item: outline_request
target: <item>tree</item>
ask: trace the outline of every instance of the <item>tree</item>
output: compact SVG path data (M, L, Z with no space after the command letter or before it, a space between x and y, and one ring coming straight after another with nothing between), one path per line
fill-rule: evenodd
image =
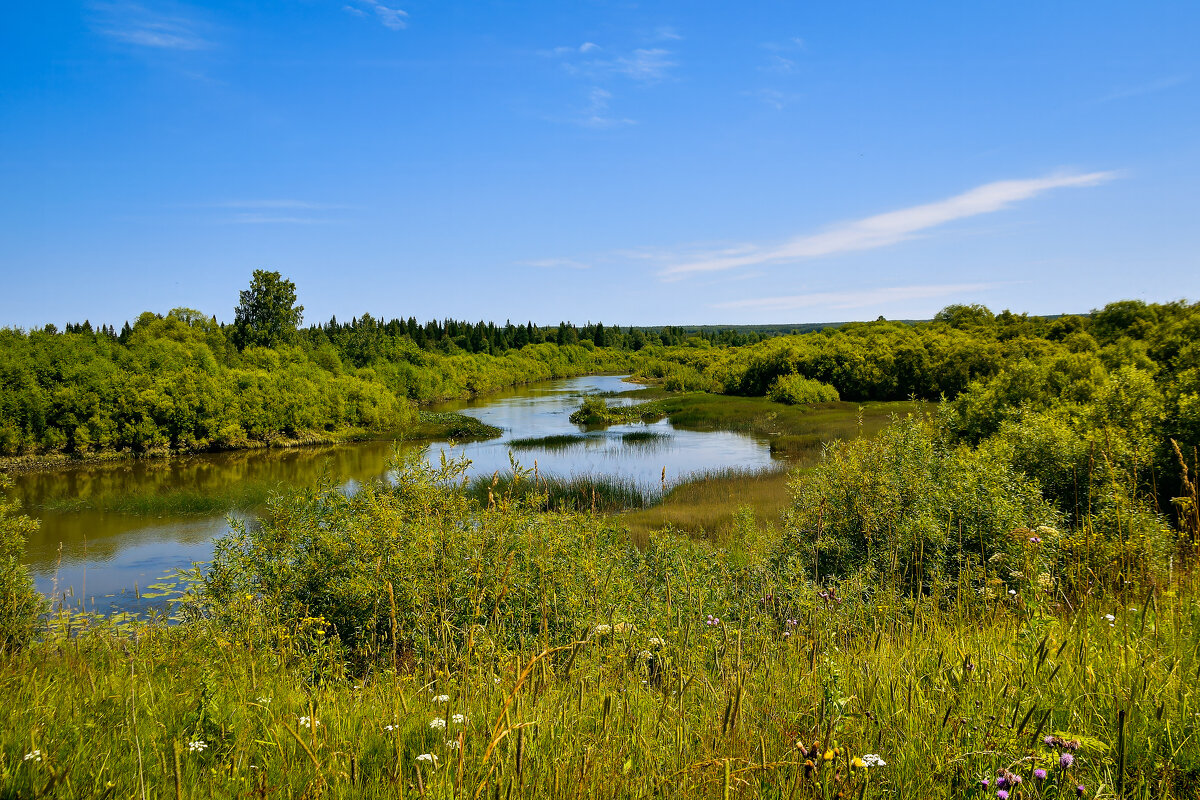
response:
M250 346L270 347L293 336L302 319L303 306L296 305L296 290L294 282L282 278L279 273L255 269L249 290L240 292L240 302L235 311L233 340L240 351Z

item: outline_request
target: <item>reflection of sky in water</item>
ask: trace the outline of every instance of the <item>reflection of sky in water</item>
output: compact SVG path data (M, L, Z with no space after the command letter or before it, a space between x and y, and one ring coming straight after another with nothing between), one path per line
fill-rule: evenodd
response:
M522 467L533 469L535 459L540 473L557 475L610 474L657 488L664 468L669 485L696 472L727 467L764 468L772 463L766 442L735 433L674 430L668 422L624 425L589 431L568 420L586 394L627 391L635 387L616 376L591 376L532 385L481 399L446 404L437 410L457 410L503 429L503 435L496 440L466 443L449 450L445 444L429 445L426 458L436 463L443 450L470 458L472 475L510 470L509 440L562 434L582 436L580 443L555 449L521 449L512 452ZM94 597L96 610L145 608L153 602L138 602L133 595L134 584L143 589L169 572L211 559L214 538L230 530L226 515L150 517L86 511L43 512L41 529L30 539L27 558L41 592L68 591L91 610ZM317 451L266 452L201 456L181 463L200 472L216 486L261 479L311 486L324 470L346 491L354 491L364 482L384 476L394 443L374 440ZM178 484L163 480L161 466L139 464L126 471L106 474L86 469L48 479L46 474L26 478L27 497L45 496L48 491L62 492L107 481L129 492L190 487L195 475L181 475ZM646 431L660 435L648 441L625 442L623 434ZM609 398L609 404L630 403L632 398Z

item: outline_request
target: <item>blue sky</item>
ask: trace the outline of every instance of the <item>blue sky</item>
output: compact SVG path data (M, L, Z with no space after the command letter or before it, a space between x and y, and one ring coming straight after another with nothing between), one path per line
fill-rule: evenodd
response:
M973 302L1030 313L1083 312L1117 299L1200 299L1200 3L1016 2L470 2L344 0L184 3L64 2L7 4L0 37L0 324L26 327L71 321L120 323L146 310L194 307L227 321L254 268L276 269L296 282L307 323L359 315L643 324L762 323L928 317L950 302Z

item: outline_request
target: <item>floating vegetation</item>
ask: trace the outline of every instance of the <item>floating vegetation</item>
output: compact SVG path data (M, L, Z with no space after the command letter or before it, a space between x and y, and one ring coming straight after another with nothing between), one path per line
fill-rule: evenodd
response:
M513 439L506 443L510 449L521 450L543 449L548 450L563 450L582 445L591 437L575 434L557 434L538 437L527 437Z
M656 430L642 430L623 433L621 437L622 443L626 445L650 445L664 443L671 438L670 434Z

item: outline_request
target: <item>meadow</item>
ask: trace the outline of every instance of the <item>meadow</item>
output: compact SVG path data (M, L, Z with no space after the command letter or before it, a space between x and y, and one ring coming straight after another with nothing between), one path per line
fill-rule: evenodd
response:
M956 307L916 332L888 323L724 348L677 344L638 356L664 390L649 403L625 410L589 397L580 409L588 425L667 416L677 425L733 427L795 441L796 465L781 474L712 473L689 485L646 490L614 480L568 485L524 469L469 483L463 462L397 457L394 483L367 485L350 497L331 484L271 495L256 525L235 525L207 567L153 588L173 604L158 620L102 617L44 605L19 564L31 525L7 499L0 505L0 786L11 797L761 797L1194 798L1200 791L1200 522L1196 307L1122 303L1082 318L1045 322ZM855 348L864 340L912 345L922 336L932 355L941 343L1005 355L934 405L888 397L917 363L905 348ZM820 415L847 434L815 451L805 438ZM817 382L856 402L789 403ZM949 356L941 377L956 381Z

